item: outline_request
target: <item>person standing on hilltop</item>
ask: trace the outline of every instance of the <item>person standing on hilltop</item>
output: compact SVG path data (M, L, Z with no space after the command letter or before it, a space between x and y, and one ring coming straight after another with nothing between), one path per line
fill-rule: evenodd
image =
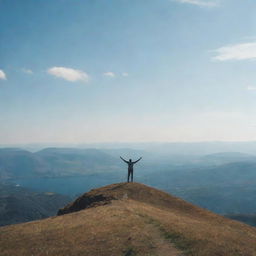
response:
M132 159L129 159L129 161L127 161L120 156L120 157L124 162L128 164L128 175L127 182L129 182L130 178L131 175L131 182L133 182L133 165L142 159L142 157L141 157L136 161L133 162Z

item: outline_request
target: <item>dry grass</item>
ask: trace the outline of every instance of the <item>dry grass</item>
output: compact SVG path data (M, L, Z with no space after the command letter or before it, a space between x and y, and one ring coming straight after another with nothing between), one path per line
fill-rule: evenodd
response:
M88 256L147 256L168 256L186 255L201 256L256 256L256 229L235 221L229 220L194 206L160 191L136 183L113 185L90 192L96 194L102 193L113 196L118 200L114 200L109 204L90 208L77 212L47 219L23 224L7 226L0 228L0 256L47 256Z

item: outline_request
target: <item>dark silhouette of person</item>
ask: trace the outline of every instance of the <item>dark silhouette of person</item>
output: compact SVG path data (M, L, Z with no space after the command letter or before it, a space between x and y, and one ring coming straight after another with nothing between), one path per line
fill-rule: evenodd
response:
M127 161L120 156L120 157L124 162L128 164L128 173L127 182L129 182L130 178L131 175L131 182L133 182L133 165L142 159L142 157L141 157L136 161L133 162L132 159L129 159L129 161Z

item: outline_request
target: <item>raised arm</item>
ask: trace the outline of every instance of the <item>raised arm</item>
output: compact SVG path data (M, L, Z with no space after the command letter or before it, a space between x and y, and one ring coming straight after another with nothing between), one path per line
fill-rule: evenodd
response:
M120 157L124 162L129 163L129 162L124 159L120 156Z
M134 164L141 160L142 158L141 156L138 160L133 162Z

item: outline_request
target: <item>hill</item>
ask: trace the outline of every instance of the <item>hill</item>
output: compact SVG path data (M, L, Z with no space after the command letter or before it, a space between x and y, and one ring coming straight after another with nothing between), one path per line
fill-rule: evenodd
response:
M33 154L39 157L50 166L52 171L56 176L67 175L76 175L80 174L100 172L107 171L110 169L116 169L116 160L115 158L100 150L96 149L87 149L65 148L46 148Z
M10 179L42 177L54 177L78 175L82 175L90 173L104 172L110 169L116 170L118 168L116 165L116 159L100 150L94 149L57 148L47 148L34 153L24 150L16 148L2 148L0 151L0 179Z
M31 190L16 186L7 184L0 184L0 226L7 225L35 220L40 219L46 218L50 216L54 216L57 212L58 208L62 207L66 204L71 200L68 196L65 196L53 193L39 193Z
M20 178L42 175L46 175L49 170L47 163L46 163L41 159L34 154L28 151L20 149L12 148L2 148L4 149L0 149L0 179L16 178Z
M84 194L76 200L59 211L60 216L23 224L13 225L0 228L0 255L5 256L10 255L14 256L31 255L41 256L45 255L56 256L76 256L80 255L87 256L106 256L110 255L137 256L153 255L168 256L186 255L207 256L256 256L256 229L236 221L230 220L195 206L161 191L138 183L119 183L96 189Z

